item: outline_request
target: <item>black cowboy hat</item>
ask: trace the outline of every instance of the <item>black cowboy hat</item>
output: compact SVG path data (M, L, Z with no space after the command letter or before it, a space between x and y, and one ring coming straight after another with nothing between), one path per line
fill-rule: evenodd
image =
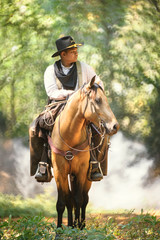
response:
M78 44L77 45L71 36L66 36L64 37L63 37L57 40L56 40L55 44L56 42L56 46L58 51L51 56L53 57L55 57L61 54L59 53L62 52L64 50L71 48L76 48L83 45L82 43Z

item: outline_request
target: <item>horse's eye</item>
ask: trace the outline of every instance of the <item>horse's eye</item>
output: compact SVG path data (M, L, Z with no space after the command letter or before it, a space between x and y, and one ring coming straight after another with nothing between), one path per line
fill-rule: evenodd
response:
M95 100L95 101L99 106L102 102L102 99L97 97Z

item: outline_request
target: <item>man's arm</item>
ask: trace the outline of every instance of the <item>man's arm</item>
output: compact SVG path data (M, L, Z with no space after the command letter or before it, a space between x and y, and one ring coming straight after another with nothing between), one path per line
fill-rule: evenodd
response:
M58 89L58 87L56 83L56 77L54 71L54 65L49 65L51 66L48 66L44 74L44 83L46 92L49 98L53 98L55 99L62 98L66 97L74 92L75 91L70 90L60 89Z

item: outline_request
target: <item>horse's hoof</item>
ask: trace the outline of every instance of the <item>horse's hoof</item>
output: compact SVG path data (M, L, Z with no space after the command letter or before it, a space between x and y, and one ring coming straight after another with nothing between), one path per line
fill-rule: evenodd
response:
M60 234L56 234L55 239L56 240L61 240L62 239Z
M83 230L84 227L85 229L85 221L81 222L79 225L79 229L82 230Z

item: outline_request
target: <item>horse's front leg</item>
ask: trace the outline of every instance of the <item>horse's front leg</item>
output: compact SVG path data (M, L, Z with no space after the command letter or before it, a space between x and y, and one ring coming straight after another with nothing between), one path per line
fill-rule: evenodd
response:
M57 215L57 228L62 226L62 219L65 208L65 194L63 190L61 189L63 188L57 187L58 192L58 196L56 205Z
M76 176L74 180L72 183L72 191L74 202L74 212L75 214L74 227L78 227L76 226L80 227L80 209L82 205L83 200L82 191L82 186L80 182L78 182Z
M73 228L73 212L72 214L73 209L73 205L71 192L69 190L69 194L67 195L66 196L66 204L68 216L68 226L72 226Z
M91 186L91 182L87 180L86 181L86 182L84 186L83 197L83 201L81 209L81 224L80 229L83 229L85 226L86 210L87 205L89 200L88 192Z
M71 199L71 194L68 185L68 180L66 176L66 178L61 176L59 176L58 179L56 179L58 193L58 197L56 207L58 216L57 221L57 227L61 227L62 225L62 219L65 208L65 206L67 207L68 215L68 226L73 226L73 218L72 213L73 205Z
M82 204L83 199L82 196L82 191L78 191L81 193L79 195L78 193L75 199L75 207L74 211L75 209L75 214L74 227L79 227L80 229L81 225L80 216L80 211Z
M83 196L83 203L81 209L81 220L80 229L83 229L85 227L85 223L86 211L86 207L88 203L89 197L88 198L88 193L84 193Z
M65 208L65 206L67 207L68 215L68 226L73 226L73 218L72 213L73 205L71 199L71 194L69 190L68 183L68 179L63 177L60 175L56 176L55 178L57 186L58 193L58 197L56 206L58 218L57 216L57 228L63 227L62 226L62 219ZM56 240L62 239L61 238L61 234L57 233L55 239Z

